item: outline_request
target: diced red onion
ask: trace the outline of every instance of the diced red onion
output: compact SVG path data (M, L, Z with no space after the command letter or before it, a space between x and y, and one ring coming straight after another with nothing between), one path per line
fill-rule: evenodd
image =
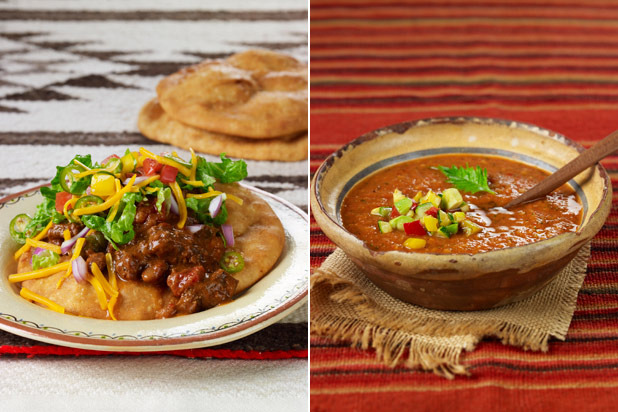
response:
M179 209L178 204L175 198L173 193L172 193L169 198L170 206L170 211L174 213L175 214L179 215Z
M223 197L222 195L218 195L210 202L209 207L209 212L212 218L216 217L220 210L223 202Z
M137 176L133 184L135 185L140 183L151 177L152 176ZM132 176L127 178L123 181L123 184L126 186L129 182L131 180Z
M80 283L86 280L87 273L88 273L86 261L79 255L72 263L72 272L74 277L76 281Z
M83 237L87 234L90 229L87 227L83 227L85 228L72 238L68 240L63 242L61 245L61 250L62 254L64 254L68 253L79 238Z
M229 224L222 224L221 227L222 232L226 241L227 246L234 246L234 238L232 226Z
M90 195L91 193L91 186L88 186L87 191L86 189L86 194Z
M192 233L196 233L204 227L204 225L191 225L186 228Z

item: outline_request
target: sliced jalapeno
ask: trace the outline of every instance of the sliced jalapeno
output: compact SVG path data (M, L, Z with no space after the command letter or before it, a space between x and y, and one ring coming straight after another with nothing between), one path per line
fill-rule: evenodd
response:
M25 244L25 240L28 235L24 232L26 227L30 222L32 218L26 214L19 214L12 219L9 226L11 236L17 243L21 244Z
M220 261L220 265L222 269L226 272L231 273L236 273L240 271L244 268L244 260L242 256L239 252L229 251L225 253Z
M104 202L103 199L97 196L93 195L88 195L78 199L76 203L75 204L74 209L78 209L87 207L101 204Z
M70 164L63 169L60 174L60 185L62 186L63 190L69 193L76 194L70 191L71 187L76 180L75 175L84 171L82 167L74 164Z

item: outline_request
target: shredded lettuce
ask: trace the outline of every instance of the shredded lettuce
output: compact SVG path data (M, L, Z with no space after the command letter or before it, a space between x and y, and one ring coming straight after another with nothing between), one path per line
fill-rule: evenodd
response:
M171 205L170 199L171 195L171 190L170 188L166 186L166 187L162 188L157 192L157 196L156 207L158 212L161 212L163 204L165 204L166 208L166 214L168 213Z
M212 223L220 225L226 222L228 215L227 209L224 201L219 212L215 218L211 218L208 212L208 208L210 203L213 198L200 199L194 198L187 198L185 202L188 209L193 210L196 214L196 216L201 223L207 224Z
M55 265L59 262L59 254L49 250L45 250L39 254L32 254L32 269L35 270L48 267Z
M221 154L221 163L209 162L205 159L201 157L197 158L199 159L196 171L196 178L204 182L205 186L211 186L216 181L223 183L232 183L242 180L247 177L247 164L242 160L233 161L225 156L225 154Z
M63 214L58 213L55 208L55 201L56 191L46 187L42 187L40 191L44 198L43 202L41 204L37 205L36 212L32 219L24 229L23 233L27 233L29 237L34 237L44 229L51 220L55 223L60 223L65 220L66 220Z
M117 244L123 245L130 242L135 236L133 225L137 210L136 203L142 201L143 197L140 193L125 193L121 199L118 212L114 220L109 222L103 217L95 215L86 215L81 218L84 225L92 229L100 231L105 237L115 248Z
M51 183L51 188L57 192L63 191L61 184L60 186L61 172L68 166L74 166L79 167L75 160L89 168L93 167L91 155L76 155L66 166L56 166L57 172ZM87 189L90 184L92 176L90 175L74 181L70 187L70 192L73 194L80 195L86 192Z

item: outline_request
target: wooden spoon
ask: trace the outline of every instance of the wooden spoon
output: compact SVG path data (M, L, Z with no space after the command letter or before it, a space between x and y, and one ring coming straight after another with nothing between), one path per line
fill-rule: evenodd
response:
M507 203L504 207L511 208L530 201L536 200L546 195L555 189L559 187L586 169L594 165L599 161L609 155L618 150L618 129L588 149L533 187L516 198Z

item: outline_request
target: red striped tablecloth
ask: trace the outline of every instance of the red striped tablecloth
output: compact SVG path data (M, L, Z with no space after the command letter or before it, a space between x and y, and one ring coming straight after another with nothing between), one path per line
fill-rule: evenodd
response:
M587 147L618 128L618 3L607 1L549 1L543 2L504 0L464 1L460 0L375 2L359 0L311 1L311 169L313 173L325 158L343 144L372 129L401 121L440 116L467 115L504 118L533 123L557 131ZM449 381L427 372L402 368L389 369L376 362L374 353L352 349L345 344L313 338L311 344L311 409L318 411L335 410L473 410L610 410L618 393L618 200L616 196L608 222L594 240L587 274L566 341L552 341L548 353L527 352L492 341L481 343L475 351L464 356L472 376ZM312 266L313 270L335 249L312 219ZM611 156L602 162L611 175L615 194L618 180L618 156Z

